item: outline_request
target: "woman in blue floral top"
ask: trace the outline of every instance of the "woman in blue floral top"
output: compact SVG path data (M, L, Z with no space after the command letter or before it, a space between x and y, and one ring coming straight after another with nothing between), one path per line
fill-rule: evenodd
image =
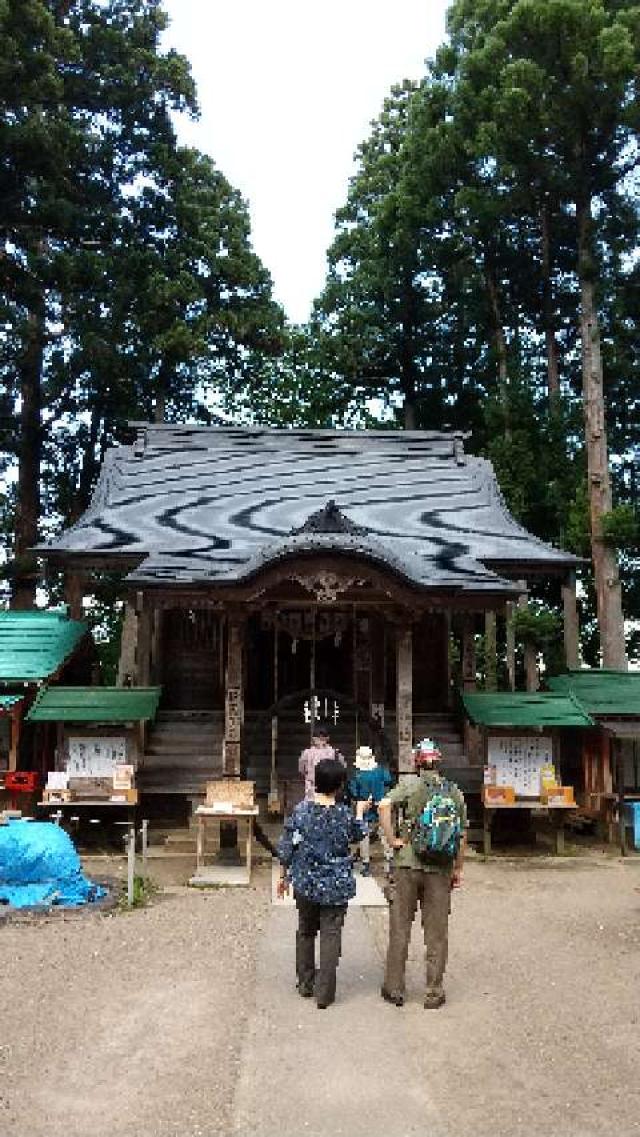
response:
M278 856L283 868L278 890L282 896L291 882L298 911L298 928L296 938L296 966L298 991L304 997L315 995L319 1009L328 1007L335 999L336 973L341 947L341 935L348 902L356 890L349 845L361 841L368 831L365 822L354 817L346 805L336 804L336 794L344 784L345 770L339 761L329 759L318 762L315 771L315 793L313 799L300 802L286 820L278 846ZM320 958L317 973L315 966L315 938L320 933Z

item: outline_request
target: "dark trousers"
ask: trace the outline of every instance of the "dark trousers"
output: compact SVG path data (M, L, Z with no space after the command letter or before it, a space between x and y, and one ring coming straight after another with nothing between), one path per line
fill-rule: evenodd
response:
M346 905L321 905L301 897L295 897L298 911L298 929L296 935L296 973L299 987L313 991L318 1002L330 1003L334 1000L336 987L336 972L341 952L341 934L347 907ZM315 941L318 934L320 939L319 966L316 974L315 957Z
M441 991L448 950L448 924L451 882L449 874L426 872L409 868L396 868L392 897L389 908L389 940L384 982L385 989L392 994L404 994L406 964L412 926L418 904L420 904L426 954L426 986L428 993Z

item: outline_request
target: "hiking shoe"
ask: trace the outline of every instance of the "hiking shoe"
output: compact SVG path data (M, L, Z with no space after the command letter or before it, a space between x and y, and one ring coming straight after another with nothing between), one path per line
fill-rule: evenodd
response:
M424 1002L424 1009L436 1009L442 1006L446 1000L446 996L444 990L427 992Z
M335 1001L332 999L327 1001L323 1000L317 1000L317 1009L327 1009Z
M380 993L382 998L386 1001L396 1006L401 1007L404 1005L404 994L394 993L382 987Z
M297 985L297 989L300 996L304 998L308 998L312 997L314 993L313 984L310 985L306 984L299 984Z

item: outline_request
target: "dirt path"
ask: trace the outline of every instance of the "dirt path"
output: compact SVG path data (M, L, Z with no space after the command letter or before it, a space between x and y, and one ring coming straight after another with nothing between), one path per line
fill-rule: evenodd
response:
M423 1010L423 955L417 923L410 953L407 1003L401 1010L383 1003L378 994L386 937L386 911L358 909L348 914L337 1005L322 1013L292 990L294 912L273 912L260 952L256 1006L249 1024L234 1112L234 1134L285 1137L379 1136L476 1137L611 1137L629 1137L640 1132L640 1091L637 1073L640 1061L640 864L599 866L567 861L554 867L469 864L466 888L454 897L447 1005L437 1012Z
M455 899L447 983L449 1002L440 1012L425 1012L421 1005L421 953L414 939L409 966L409 1003L399 1010L381 1002L378 995L386 916L384 909L349 913L338 1005L322 1013L293 991L293 911L269 909L269 872L260 870L252 891L165 894L150 908L124 915L76 917L0 927L0 1137L201 1137L323 1137L336 1134L400 1137L419 1132L429 1137L530 1137L531 1133L567 1137L632 1137L640 1132L640 862L599 864L569 859L559 867L544 862L469 864L465 889Z
M0 1134L4 1137L187 1137L228 1135L230 1105L237 1074L241 1043L254 989L254 957L268 903L265 889L241 892L188 892L166 896L149 908L115 916L78 916L29 925L17 924L0 930L0 1001L2 1008L0 1043Z

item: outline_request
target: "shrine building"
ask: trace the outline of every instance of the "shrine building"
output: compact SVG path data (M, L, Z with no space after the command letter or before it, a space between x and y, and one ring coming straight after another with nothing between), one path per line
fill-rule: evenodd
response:
M575 557L534 538L508 512L489 461L465 453L462 434L429 432L298 430L141 424L133 444L110 448L90 506L77 522L38 552L63 573L74 617L93 571L123 573L126 604L118 684L162 688L159 714L147 737L136 780L142 793L199 797L206 781L219 776L252 778L261 793L295 780L298 755L317 716L326 723L333 743L349 758L360 743L368 743L400 771L410 766L412 741L426 734L438 736L449 764L458 767L469 761L458 714L458 688L472 689L475 682L475 635L483 631L490 654L496 637L506 635L505 616L535 579L554 577L564 598L567 665L576 666ZM506 638L507 665L513 686L514 647Z

